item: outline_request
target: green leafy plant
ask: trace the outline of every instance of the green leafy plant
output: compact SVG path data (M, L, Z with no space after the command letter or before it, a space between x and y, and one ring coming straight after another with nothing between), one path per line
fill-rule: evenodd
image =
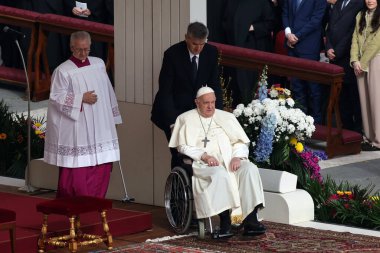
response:
M28 152L27 148L28 144L28 131L27 116L14 114L9 111L9 107L2 101L0 101L0 175L5 176L19 178L24 178L25 170L27 164ZM31 118L31 159L41 158L43 155L45 132L44 123L46 122L42 116L37 118Z
M380 228L380 199L378 191L374 192L374 186L370 184L365 187L357 185L353 185L346 181L340 182L339 184L329 177L326 177L322 182L309 178L304 186L304 189L309 192L313 199L315 207L315 219L319 221L333 223L341 224L365 228L378 229Z

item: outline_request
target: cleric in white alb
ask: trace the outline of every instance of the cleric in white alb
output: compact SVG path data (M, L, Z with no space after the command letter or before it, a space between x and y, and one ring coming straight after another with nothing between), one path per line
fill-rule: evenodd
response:
M45 142L44 161L60 167L57 197L85 195L100 197L104 197L107 191L112 163L120 159L118 139L115 124L120 124L122 121L115 94L107 74L103 60L95 57L88 57L91 43L90 35L86 32L80 32L72 33L70 44L73 55L66 61L56 68L52 76L52 83L48 108L47 125L47 130Z

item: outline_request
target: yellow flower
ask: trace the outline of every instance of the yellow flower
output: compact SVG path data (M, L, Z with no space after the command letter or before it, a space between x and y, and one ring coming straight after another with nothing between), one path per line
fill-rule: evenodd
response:
M346 191L343 193L349 196L352 195L352 192L350 191Z
M298 142L296 138L295 137L291 137L290 142L289 140L290 145L295 146L297 143Z
M5 133L0 133L0 140L4 140L7 139L7 134Z
M344 195L344 192L342 191L337 191L337 194L340 196Z
M284 89L280 87L275 87L276 90L280 92L283 92Z
M34 125L39 128L40 126L41 128L42 124L38 122L37 121Z
M302 143L300 142L298 142L295 146L296 151L299 153L303 152L304 148Z
M41 135L43 132L40 130L36 130L35 133L37 135Z

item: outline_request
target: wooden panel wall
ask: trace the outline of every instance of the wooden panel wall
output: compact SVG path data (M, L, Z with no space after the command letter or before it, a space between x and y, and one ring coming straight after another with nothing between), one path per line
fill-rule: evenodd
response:
M155 127L150 121L151 106L158 88L158 80L164 51L170 46L184 39L187 27L191 19L191 12L204 13L207 0L115 0L115 88L120 107L122 112L123 124L118 130L123 168L129 195L136 197L136 202L163 206L163 195L166 179L170 171L170 155L166 139L162 131ZM206 21L198 19L199 15L194 15L198 18L192 20ZM198 12L195 7L200 8Z
M115 66L116 70L115 83L117 94L119 101L141 104L151 105L158 88L158 78L161 65L163 52L171 45L176 43L184 38L187 26L190 20L190 0L115 0Z

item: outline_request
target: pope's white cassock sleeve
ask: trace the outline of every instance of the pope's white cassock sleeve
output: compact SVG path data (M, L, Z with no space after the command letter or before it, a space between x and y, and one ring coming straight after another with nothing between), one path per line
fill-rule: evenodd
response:
M232 157L248 158L248 148L249 140L239 123L233 114L220 110L216 110L212 120L200 117L195 109L182 114L177 118L169 145L169 147L177 148L179 152L185 154L193 159L193 172L192 185L197 217L202 218L213 216L227 209L232 209L232 216L239 217L243 219L258 205L264 205L263 189L260 176L257 167L247 160L242 160L240 169L235 172L230 171L229 167ZM204 152L217 158L221 166L209 166L200 160ZM202 140L206 135L201 123L201 118L206 122L211 122L210 130L206 137L210 140L205 148Z
M56 68L52 76L52 83L48 107L47 120L47 128L44 153L44 161L57 166L73 168L97 165L120 160L118 139L115 124L120 124L122 121L115 94L105 69L104 63L101 59L94 57L89 57L90 65L79 68L69 59ZM82 102L83 94L89 91L94 91L97 96L97 102L91 105Z

